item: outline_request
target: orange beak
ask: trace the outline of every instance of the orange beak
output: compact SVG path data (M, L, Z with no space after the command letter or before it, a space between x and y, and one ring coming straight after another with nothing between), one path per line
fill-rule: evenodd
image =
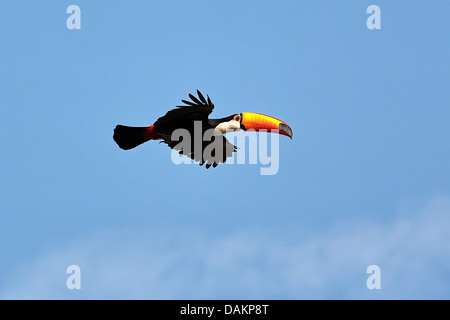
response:
M292 140L293 134L292 129L284 122L278 119L265 115L254 113L241 113L241 128L244 130L250 130L268 132L278 133L290 137Z

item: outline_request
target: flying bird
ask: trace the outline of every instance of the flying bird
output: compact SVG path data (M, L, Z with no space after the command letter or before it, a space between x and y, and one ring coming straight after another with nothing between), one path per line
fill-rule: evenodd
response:
M256 113L243 112L218 119L209 119L208 117L215 107L208 95L206 99L201 92L197 90L198 98L189 93L190 100L181 100L186 105L178 106L159 118L152 125L145 127L137 127L117 125L114 130L113 139L122 150L130 150L150 140L161 140L160 143L164 143L181 154L189 157L207 168L211 166L215 167L219 164L225 162L228 157L232 157L237 148L224 137L224 133L242 130L273 132L292 138L293 134L292 130L285 122L269 116ZM178 129L183 129L193 137L190 142L176 140L173 134ZM205 133L210 130L210 139L205 139ZM207 148L211 153L204 152Z

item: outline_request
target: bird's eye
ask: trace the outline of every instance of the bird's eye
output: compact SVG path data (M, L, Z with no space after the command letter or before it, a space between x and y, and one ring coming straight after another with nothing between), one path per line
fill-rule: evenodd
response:
M234 120L239 122L240 120L240 116L236 116Z

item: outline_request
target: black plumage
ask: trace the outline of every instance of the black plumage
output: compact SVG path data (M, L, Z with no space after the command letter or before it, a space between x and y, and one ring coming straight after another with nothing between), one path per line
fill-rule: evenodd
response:
M209 97L205 98L198 89L197 92L198 98L189 93L190 100L181 100L186 105L178 106L174 109L169 111L154 123L154 127L162 141L160 142L166 144L173 149L179 151L179 153L189 157L197 162L201 165L206 164L205 168L215 167L219 164L225 162L228 157L232 157L237 148L232 144L222 135L210 135L207 140L203 138L207 130L215 128L219 123L231 120L235 115L219 119L209 119L208 117L214 109L214 105ZM173 141L172 136L173 132L178 129L184 129L190 132L191 138L191 143L190 148L182 148L180 141ZM202 131L200 132L195 132L195 122L200 120L201 124L198 128ZM213 151L205 153L205 149Z

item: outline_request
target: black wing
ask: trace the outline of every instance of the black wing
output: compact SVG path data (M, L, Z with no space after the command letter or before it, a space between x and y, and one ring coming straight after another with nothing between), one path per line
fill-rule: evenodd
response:
M189 130L193 124L194 121L198 120L206 122L208 119L209 114L211 114L214 108L214 105L208 95L206 100L203 95L197 89L198 98L191 94L188 95L192 101L182 100L186 105L176 107L176 108L169 111L163 116L158 119L154 124L155 128L159 134L171 134L175 129L184 128Z
M232 144L223 136L213 136L207 141L202 140L196 143L201 143L201 153L200 148L195 146L194 121L201 121L201 137L207 130L211 130L214 128L208 120L208 116L213 112L214 105L208 95L206 99L197 89L198 98L191 94L189 94L191 101L183 100L184 106L178 106L161 117L154 123L156 131L162 139L161 143L165 143L171 148L178 151L181 154L189 157L201 165L206 164L206 169L211 166L215 167L219 164L225 162L228 157L232 157L237 148ZM185 129L191 133L191 139L190 144L172 140L172 133L177 129Z
M207 169L212 166L215 168L218 164L226 162L227 158L232 157L234 151L236 153L237 147L230 143L222 134L218 136L213 136L211 141L199 141L201 144L201 150L196 150L195 142L192 138L190 145L183 145L182 141L174 141L164 138L160 143L166 143L169 147L190 158L197 162L201 165L205 164Z

